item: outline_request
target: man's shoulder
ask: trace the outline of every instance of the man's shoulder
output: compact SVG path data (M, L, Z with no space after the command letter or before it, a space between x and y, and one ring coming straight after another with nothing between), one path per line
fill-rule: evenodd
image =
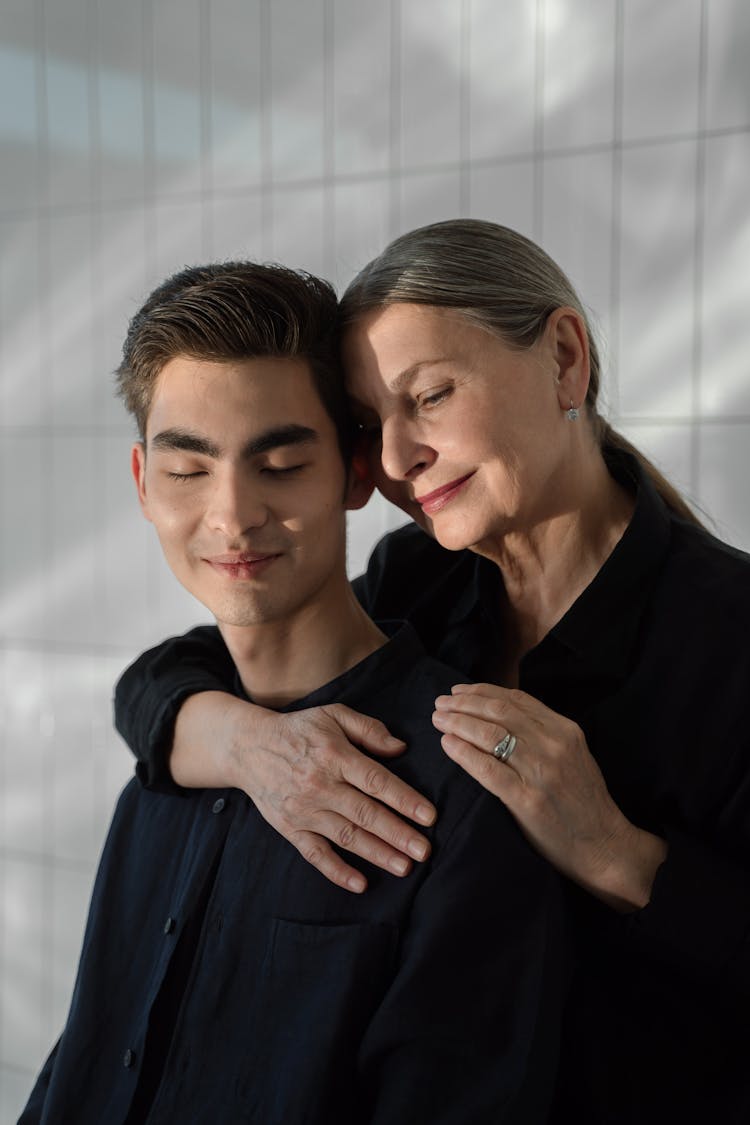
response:
M476 782L452 762L442 750L440 733L432 723L435 699L440 695L449 694L454 684L467 682L465 674L427 654L411 625L402 624L371 666L369 675L360 678L355 695L339 700L384 723L390 733L405 741L407 748L403 755L384 761L386 768L405 780L438 805L464 806L475 799L480 789ZM394 622L380 622L386 631L393 632Z

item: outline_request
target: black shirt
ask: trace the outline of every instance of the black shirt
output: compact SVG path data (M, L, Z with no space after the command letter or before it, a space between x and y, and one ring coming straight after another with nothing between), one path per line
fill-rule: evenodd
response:
M532 1125L546 1121L556 1075L565 968L561 881L527 845L512 820L485 791L444 756L429 718L431 699L454 683L456 674L425 655L412 630L405 626L390 642L345 674L294 705L294 709L337 701L374 714L410 743L410 751L392 767L436 803L441 815L433 834L433 858L401 880L369 867L369 890L359 897L332 885L262 820L251 801L237 790L150 792L133 780L120 798L98 871L75 989L64 1033L38 1080L19 1125L119 1125L146 1121L152 1125L256 1122L260 1125L466 1125Z
M631 523L605 565L557 625L522 661L519 687L580 724L616 802L631 821L668 839L669 856L657 874L651 904L632 915L620 916L571 885L569 895L576 922L576 967L566 1013L565 1054L553 1121L596 1125L713 1122L729 1125L750 1122L750 1084L746 1066L747 1006L750 996L750 558L669 512L633 458L613 453L609 470L638 495ZM500 575L492 565L468 552L448 553L413 525L387 535L374 550L366 575L354 583L359 597L372 616L404 616L412 622L428 649L478 679L491 679ZM140 758L142 776L157 786L167 778L162 750L180 702L192 691L227 685L221 668L226 656L216 630L174 640L140 658L119 683L117 698L118 727Z

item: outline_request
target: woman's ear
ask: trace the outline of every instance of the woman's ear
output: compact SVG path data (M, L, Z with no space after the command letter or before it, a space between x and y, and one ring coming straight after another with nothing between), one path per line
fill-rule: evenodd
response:
M365 506L369 500L375 487L374 481L370 472L369 461L366 451L366 440L364 436L356 440L354 452L352 456L348 476L345 504L347 510L358 510Z
M545 345L553 360L560 408L567 411L571 405L579 409L585 401L588 389L590 370L588 333L584 319L578 311L570 307L561 307L553 311L548 318L545 330Z

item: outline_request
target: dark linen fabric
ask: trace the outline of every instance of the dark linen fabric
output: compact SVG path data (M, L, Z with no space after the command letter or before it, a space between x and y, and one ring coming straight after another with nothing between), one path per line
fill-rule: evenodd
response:
M101 860L67 1025L31 1096L20 1124L91 1125L256 1122L263 1125L330 1125L337 1122L401 1125L524 1124L545 1122L555 1080L566 964L561 881L530 849L513 822L480 787L444 758L429 719L431 699L453 682L456 674L427 656L408 625L370 658L294 706L300 707L338 701L378 716L408 741L411 749L393 768L435 801L440 811L432 859L402 880L368 868L369 890L359 897L331 885L264 821L240 791L150 792L134 779L121 795Z

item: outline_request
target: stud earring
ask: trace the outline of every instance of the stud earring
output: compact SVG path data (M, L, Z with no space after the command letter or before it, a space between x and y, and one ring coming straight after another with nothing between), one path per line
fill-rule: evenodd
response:
M566 416L570 422L576 421L579 417L579 411L573 404L571 399L569 408L566 412Z

